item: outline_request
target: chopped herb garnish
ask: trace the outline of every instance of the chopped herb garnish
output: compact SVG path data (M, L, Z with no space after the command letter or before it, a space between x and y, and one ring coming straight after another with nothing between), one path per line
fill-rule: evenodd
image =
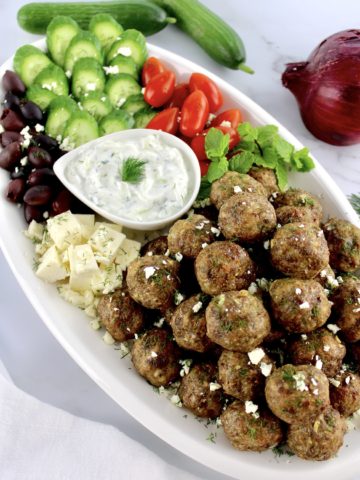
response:
M294 453L290 450L286 444L280 444L272 448L272 451L275 455L275 457L279 457L284 455L293 456L294 456Z
M205 439L208 441L213 442L211 443L216 443L216 439L215 441L217 434L216 432L211 432L207 438Z
M125 182L134 183L134 184L138 183L143 179L144 175L145 166L147 162L133 157L129 157L124 161L122 166L120 170L120 176L122 181Z

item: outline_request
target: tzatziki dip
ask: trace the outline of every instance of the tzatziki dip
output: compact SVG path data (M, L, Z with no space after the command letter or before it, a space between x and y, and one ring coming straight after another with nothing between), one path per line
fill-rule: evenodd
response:
M64 173L67 180L79 190L86 198L105 211L134 221L158 220L173 215L184 206L189 187L189 176L182 153L178 148L167 145L158 135L154 134L141 138L123 141L106 140L96 145L90 145L86 147L67 165Z

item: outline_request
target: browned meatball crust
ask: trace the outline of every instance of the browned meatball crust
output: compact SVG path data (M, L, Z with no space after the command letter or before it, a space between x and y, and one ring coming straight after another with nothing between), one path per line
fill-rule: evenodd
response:
M351 372L345 371L335 377L333 381L330 382L330 398L332 406L337 410L345 417L347 417L351 415L360 408L360 375Z
M195 273L200 286L203 292L212 295L216 295L222 292L232 290L239 290L244 288L248 288L251 282L255 280L255 267L246 250L233 242L225 241L219 241L212 244L202 250L196 259L195 264Z
M298 365L303 364L322 365L322 371L329 377L334 377L339 371L346 353L345 345L342 343L338 337L325 328L321 328L308 334L304 334L290 344L289 348L291 357L293 364Z
M271 260L275 268L287 276L308 279L314 277L329 264L329 251L322 230L313 224L297 223L293 223L285 225L277 230L273 238L270 243Z
M276 369L266 381L265 394L266 400L269 407L276 416L287 423L297 423L316 416L326 408L330 404L329 395L329 383L327 378L321 370L309 365L302 365L296 366L288 364Z
M356 270L360 267L360 229L346 220L331 218L325 224L323 228L330 253L330 265L334 268L346 272L352 272Z
M203 364L198 364L191 368L190 372L182 378L178 394L183 404L183 405L199 417L212 418L219 416L222 410L222 393L216 381L216 368L213 364L207 363L201 363Z
M243 451L263 451L280 443L283 438L283 432L281 422L267 409L262 408L258 410L259 417L250 413L246 413L244 402L236 400L225 410L221 416L221 420L225 434L235 449Z
M132 361L137 372L153 385L158 387L167 385L179 377L180 368L179 361L180 353L176 344L170 339L167 331L162 329L153 329L146 332L146 333L134 341L131 351L131 355Z
M267 197L267 193L265 189L260 183L250 176L246 174L242 174L234 171L228 171L224 176L212 183L210 195L210 200L216 207L218 211L227 200L236 194L241 192L254 193Z
M266 168L262 167L255 167L257 166L251 168L248 174L260 183L262 184L266 191L268 197L274 193L279 191L279 189L275 173L273 169Z
M262 370L265 364L270 371L275 367L266 353L258 364L252 364L249 360L249 356L245 353L224 350L221 355L218 362L219 382L222 385L224 392L240 400L254 400L263 394L265 382L265 377ZM264 369L264 373L269 374Z
M360 340L360 280L351 278L347 278L335 291L331 298L334 303L333 310L335 314L334 318L337 324L341 329L341 335L347 342L356 342Z
M215 239L215 231L217 234L217 230L213 225L205 216L195 214L184 220L177 220L170 229L168 237L168 243L169 249L172 254L180 253L184 256L190 258L195 258L203 248L203 245L212 243Z
M251 243L263 240L269 237L276 227L276 214L272 205L264 195L249 193L238 193L226 201L220 209L218 222L221 231L226 239L235 239L240 242Z
M165 255L168 249L168 237L164 235L156 238L146 243L141 249L141 256L143 256L150 255L148 256L157 255Z
M134 334L139 332L144 327L144 313L142 307L133 300L128 293L127 289L123 288L112 293L102 296L99 301L97 308L97 313L102 324L115 340L122 342L134 337Z
M271 285L269 292L271 299L271 307L274 317L287 331L295 333L307 333L323 325L329 317L331 312L331 304L326 295L322 286L317 282L313 280L304 280L287 278L283 279L275 280Z
M147 256L137 259L130 264L128 268L126 280L130 295L134 300L149 309L162 309L166 308L172 304L174 295L179 286L178 269L179 271L179 263L165 256L159 255Z
M299 457L306 460L315 460L320 461L329 459L336 455L343 443L343 438L346 431L346 420L340 415L338 411L331 407L328 407L316 417L311 419L304 420L298 423L290 424L288 431L287 442L290 449L294 453Z
M213 298L206 309L207 336L214 342L229 350L244 352L249 352L259 345L269 333L271 329L270 318L261 300L251 294L247 290L233 291L223 293Z
M282 225L290 223L314 223L319 226L320 220L317 212L306 207L300 206L286 206L288 205L277 208L275 211L277 218L277 222Z
M171 318L170 322L175 339L179 346L183 348L200 352L206 352L212 344L211 340L207 337L206 332L205 307L201 301L202 295L194 295L180 304L175 310Z
M320 202L318 198L314 195L301 189L291 188L286 191L287 192L277 194L274 200L273 204L276 209L286 206L308 208L312 213L313 222L319 224L321 220L322 216L322 207Z

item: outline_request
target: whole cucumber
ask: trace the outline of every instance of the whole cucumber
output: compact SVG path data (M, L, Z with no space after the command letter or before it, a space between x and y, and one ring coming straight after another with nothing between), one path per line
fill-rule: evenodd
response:
M219 63L231 69L240 69L249 73L253 73L252 69L248 67L244 64L246 57L244 45L240 37L228 24L197 0L150 0L155 4L165 9L171 15L177 19L177 26L194 39L208 54L211 57Z
M175 19L167 16L167 14L161 7L149 2L145 0L115 0L111 1L107 1L63 3L30 3L20 8L17 15L18 24L25 30L31 33L42 34L46 33L47 26L53 18L59 15L71 16L83 29L87 29L93 16L99 13L107 13L113 16L117 22L121 24L125 30L131 28L139 30L145 35L149 36L165 28L168 23L175 23Z

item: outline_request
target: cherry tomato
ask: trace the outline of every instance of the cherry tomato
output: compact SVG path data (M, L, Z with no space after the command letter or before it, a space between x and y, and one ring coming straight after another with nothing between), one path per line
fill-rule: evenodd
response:
M215 83L215 82L205 75L200 73L193 73L190 78L189 84L191 93L196 90L201 90L206 96L209 103L209 108L211 113L215 112L222 106L223 102L223 97L221 92Z
M243 119L241 111L238 109L229 109L217 115L211 122L210 126L213 127L218 126L222 124L222 122L230 122L232 128L236 129Z
M156 75L156 76L151 79L145 88L144 97L145 101L152 106L156 108L160 107L169 101L174 91L176 78L174 73L171 71L166 71Z
M193 137L204 129L204 127L209 115L209 104L205 95L200 89L193 92L186 98L181 111L180 132L187 137Z
M206 160L204 161L199 161L200 170L201 172L201 176L203 176L207 174L208 169L211 162Z
M199 161L208 160L205 151L205 139L207 132L208 134L209 129L207 129L199 135L195 136L192 140L190 145L197 157ZM217 126L213 128L219 129L225 134L229 134L230 138L229 143L229 150L235 147L240 141L240 137L237 131L231 127Z
M181 83L177 85L176 85L172 96L167 106L168 107L175 107L182 108L184 102L188 95L190 94L189 85L185 83Z
M160 73L161 73L165 72L166 68L165 67L160 60L154 57L149 57L145 62L143 66L141 75L142 83L143 86L146 86L153 77Z
M168 133L175 135L177 133L179 121L179 108L174 107L172 108L168 108L160 112L151 119L146 128L150 129L161 130Z

